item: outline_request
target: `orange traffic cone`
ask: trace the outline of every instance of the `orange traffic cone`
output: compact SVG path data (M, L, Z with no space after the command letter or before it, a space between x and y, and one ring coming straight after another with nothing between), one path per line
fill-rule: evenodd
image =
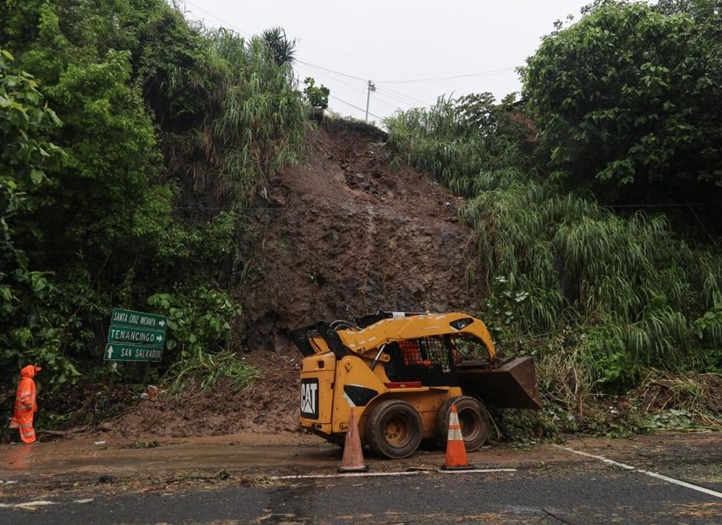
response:
M355 417L354 407L350 408L349 427L346 434L342 459L342 465L336 470L341 473L362 472L366 472L368 468L363 461L362 447Z
M459 421L456 405L452 403L449 418L446 458L446 463L441 468L444 470L469 470L475 468L468 463L467 455Z

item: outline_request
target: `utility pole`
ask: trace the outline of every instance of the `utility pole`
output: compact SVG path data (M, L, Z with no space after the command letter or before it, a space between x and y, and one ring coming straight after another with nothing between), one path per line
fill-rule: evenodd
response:
M371 92L375 92L376 91L376 87L374 83L370 80L368 82L367 100L366 109L366 115L365 120L367 124L368 122L369 107L370 101L370 96Z

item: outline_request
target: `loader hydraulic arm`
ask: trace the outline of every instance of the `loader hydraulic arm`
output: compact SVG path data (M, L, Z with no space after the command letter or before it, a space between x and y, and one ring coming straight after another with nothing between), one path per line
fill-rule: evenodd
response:
M349 325L335 332L327 323L318 323L294 331L295 335L307 338L311 327L320 335L328 348L319 347L319 339L306 339L305 343L311 352L332 350L337 355L346 355L349 351L361 355L371 353L375 356L384 345L398 341L446 335L468 337L475 339L483 344L492 363L497 354L488 330L482 321L461 313L437 314L389 312L379 312L358 320L358 326ZM338 341L332 335L337 333ZM303 350L302 344L296 345ZM331 329L331 335L325 331Z
M434 314L401 313L397 312L379 312L370 318L374 321L363 328L339 330L338 334L344 345L352 352L363 355L370 352L376 353L381 346L397 341L407 340L446 335L471 337L483 343L488 353L489 360L493 362L496 352L488 330L483 322L479 320L462 313ZM364 318L359 325L364 326Z
M352 353L377 359L385 345L398 341L418 339L437 336L455 336L470 337L482 343L488 354L489 361L493 362L496 356L496 352L486 325L481 321L462 313L435 314L425 313L380 312L358 320L356 326L349 323L342 323L338 329L326 322L322 321L301 327L290 332L292 340L305 356L331 351L340 359Z
M336 331L327 323L323 321L301 327L290 332L290 335L293 341L305 357L318 353L323 353L330 350L340 359L351 352L341 339Z

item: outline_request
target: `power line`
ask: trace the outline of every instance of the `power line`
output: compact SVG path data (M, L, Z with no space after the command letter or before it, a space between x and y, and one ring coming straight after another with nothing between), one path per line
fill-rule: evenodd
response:
M408 106L417 105L426 106L431 105L427 103L420 100L386 88L382 88L377 90L377 92L397 101L402 102Z
M242 34L252 39L252 35L234 26L221 18L189 1L186 0L185 3L204 13L241 34ZM298 64L304 65L309 68L325 71L325 72L360 81L366 82L366 79L349 75L313 64L301 60L297 58L295 61ZM355 105L334 96L329 96L332 98L344 104L363 112L363 109ZM337 79L332 79L335 81L357 90L361 91L359 88ZM369 112L368 114L380 120L384 118Z
M376 89L375 100L384 104L396 110L403 110L417 105L426 106L429 104L389 88ZM304 62L296 66L299 68L314 73L316 70L323 71L322 75L327 75L331 81L336 82L345 86L359 94L363 94L366 90L361 85L353 84L344 79L336 78L339 76L356 80L357 78L350 75L347 75L323 68L321 68ZM390 99L395 100L395 102L389 102L383 99L384 95Z
M513 66L512 68L504 68L496 70L490 70L474 73L465 74L442 77L402 80L389 80L373 81L376 83L393 84L416 83L426 83L439 82L458 79L462 78L492 76L516 70ZM235 30L239 33L251 38L253 35L236 27L225 20L187 0L183 3L193 7L199 11L217 20L226 26ZM304 61L297 58L295 62L303 64L309 67L314 68L356 80L366 82L367 79L347 74Z
M190 5L199 11L200 11L217 20L226 26L236 31L240 34L242 34L250 38L252 38L253 35L241 30L217 16L187 0L185 0L184 3Z
M317 66L309 64L305 62L301 62L301 67L312 72L315 68L323 71L322 75L327 75L330 80L337 82L351 89L360 96L366 92L368 86L366 85L367 81L362 79ZM340 102L365 113L367 111L359 106L358 106L334 96L329 97L333 98ZM345 80L335 78L335 76L339 76L356 80L363 80L364 84L363 89L361 86L353 84ZM398 104L394 104L383 100L380 100L375 97L376 100L396 110L401 109ZM369 112L369 114L379 119L384 118Z
M440 82L450 80L460 79L460 78L493 76L515 70L517 68L502 68L504 69L486 71L482 72L443 77L429 78L423 79L401 80L396 80L378 81L378 83L391 84L416 83L427 83Z
M368 81L366 79L350 75L333 70L326 68L300 60L301 59L296 59L296 62L306 65L306 66L314 68L339 75L345 77L364 82Z
M514 70L516 68L504 68L504 69L444 77L406 80L386 80L376 82L383 84L406 84L439 82L463 78L495 75ZM294 62L297 67L302 65L313 70L322 71L330 75L334 75L366 83L367 79L345 73L304 61L297 57ZM394 90L386 88L381 92L390 98L406 104L407 108L416 105L427 106L432 105ZM189 1L185 0L184 3L218 21L224 26L228 27L251 39L252 35L210 12ZM364 91L361 87L352 85L337 78L330 77L333 81L344 85L360 93ZM379 101L397 110L404 110L401 106L380 99ZM336 97L331 97L342 103L364 112L363 109ZM376 118L383 118L376 115L370 114Z
M356 109L362 112L365 112L365 109L354 105L347 102L332 95L329 95L329 97L334 99L340 102ZM381 117L370 112L368 114L380 120L383 120L383 117Z
M395 110L400 111L405 111L413 107L415 107L419 104L413 104L405 100L399 99L389 94L382 90L377 90L374 99L377 102L379 102Z
M375 83L392 84L417 83L424 83L439 82L463 78L492 76L516 70L514 67L495 70L490 70L481 72L442 77L420 79L400 80L389 80L375 81ZM343 73L320 66L299 60L296 61L308 66L356 80L366 81L366 79Z
M342 80L329 76L330 79L334 81L344 85L348 87L361 93L362 93L366 90L364 88L358 85L352 84L344 80ZM313 68L304 65L303 67L309 71L313 72ZM364 87L366 81L364 79ZM329 72L325 74L330 75Z
M374 102L379 102L387 106L397 110L402 110L403 108L399 106L399 102L390 102L386 100L384 100L382 96L378 94L378 91L374 97Z

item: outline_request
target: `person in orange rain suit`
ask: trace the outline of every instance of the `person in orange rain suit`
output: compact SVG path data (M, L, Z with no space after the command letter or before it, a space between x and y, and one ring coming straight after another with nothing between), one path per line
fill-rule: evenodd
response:
M36 394L36 386L33 378L42 368L32 365L28 365L21 369L21 378L18 384L15 403L14 416L10 424L11 428L18 428L21 440L25 443L34 443L36 440L33 424L33 420L34 416L37 411Z

